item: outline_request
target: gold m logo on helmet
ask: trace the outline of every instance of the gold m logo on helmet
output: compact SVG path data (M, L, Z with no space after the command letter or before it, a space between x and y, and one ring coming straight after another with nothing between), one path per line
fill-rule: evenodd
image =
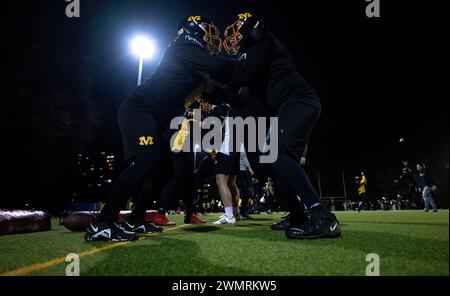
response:
M201 16L197 16L199 15L195 16L192 16L188 17L187 21L201 21Z
M239 20L245 19L253 16L251 14L247 12L248 13L240 13L238 16Z
M149 136L143 136L139 138L139 144L140 146L144 146L153 145L154 144L153 137Z

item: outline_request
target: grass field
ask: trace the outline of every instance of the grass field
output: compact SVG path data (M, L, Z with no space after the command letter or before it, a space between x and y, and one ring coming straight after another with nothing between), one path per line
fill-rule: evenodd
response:
M181 216L171 217L179 225L165 229L165 233L141 238L138 242L126 243L102 243L88 244L83 241L83 233L73 233L60 226L54 219L53 230L49 232L0 236L0 275L65 275L66 262L64 260L67 253L76 253L80 255L81 275L365 275L366 263L365 258L368 253L379 254L381 275L449 275L449 212L423 213L421 211L379 212L338 212L337 216L341 223L343 234L341 238L335 239L302 241L286 239L283 232L272 231L269 225L280 217L282 213L273 215L263 214L254 216L255 220L239 222L235 225L214 226L210 223L203 225L183 225ZM219 214L211 214L204 217L209 223L217 218Z

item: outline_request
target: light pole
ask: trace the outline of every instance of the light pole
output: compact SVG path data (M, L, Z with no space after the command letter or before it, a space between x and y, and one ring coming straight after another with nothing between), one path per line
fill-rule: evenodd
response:
M131 49L134 54L139 58L139 68L137 85L139 86L141 84L142 80L143 67L144 59L153 57L155 50L155 46L153 41L147 37L142 35L143 36L138 36L134 38L131 42Z
M194 173L196 169L196 160L197 150L199 150L200 146L199 144L196 144L194 148Z
M141 55L141 57L139 57L139 62L138 79L137 86L141 85L142 81L143 64L144 59Z

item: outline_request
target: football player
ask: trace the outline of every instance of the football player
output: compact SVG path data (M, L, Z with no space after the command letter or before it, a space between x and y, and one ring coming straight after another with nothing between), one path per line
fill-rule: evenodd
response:
M264 25L262 19L256 17L250 13L242 13L225 29L223 44L228 53L236 55L246 53L246 58L239 69L224 83L235 86L248 86L252 93L263 100L273 115L278 117L279 132L278 159L271 165L281 181L286 184L298 199L295 206L291 206L289 218L289 227L285 228L285 233L288 238L304 239L340 236L341 232L339 224L335 216L324 207L319 196L309 180L299 161L301 158L314 126L321 113L321 103L316 92L298 72L293 59L285 47ZM306 208L309 214L307 222L302 222L304 216L302 203Z
M142 214L144 209L135 207L122 228L116 222L121 208L131 196L138 196L147 180L156 179L159 171L171 164L171 155L169 141L167 136L171 119L184 113L185 102L197 97L203 91L205 74L219 78L229 76L235 66L232 61L223 59L213 55L220 51L222 44L219 32L216 26L206 18L196 15L184 19L178 29L178 35L165 52L154 74L134 90L130 96L121 104L119 111L119 123L123 139L125 159L131 163L120 175L115 182L105 204L97 218L88 228L85 234L86 241L126 241L138 239L136 232L155 232L154 226L146 223ZM146 205L138 200L137 204Z

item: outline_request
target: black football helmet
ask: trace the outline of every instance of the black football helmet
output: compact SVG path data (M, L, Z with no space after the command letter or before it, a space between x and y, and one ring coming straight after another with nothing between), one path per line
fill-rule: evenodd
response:
M237 15L237 20L226 28L224 32L224 36L223 45L228 54L232 55L236 55L240 52L242 53L247 46L251 43L262 38L264 33L264 28L263 24L262 19L255 17L252 13L246 12Z
M208 49L210 53L216 55L220 53L222 46L222 41L220 37L220 33L216 25L212 22L206 18L198 15L194 16L190 16L182 21L179 27L178 36L183 35L183 34L188 38L192 38L193 41Z

